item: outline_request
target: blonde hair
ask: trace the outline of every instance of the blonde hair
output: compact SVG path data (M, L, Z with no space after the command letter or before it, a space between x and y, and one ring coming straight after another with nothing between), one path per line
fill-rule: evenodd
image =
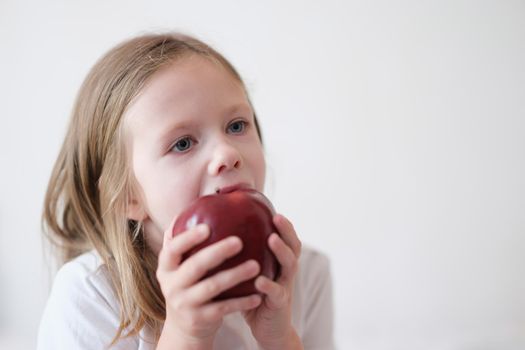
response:
M141 233L141 223L126 219L127 204L134 187L133 175L129 167L123 138L122 117L127 107L152 75L162 67L187 55L196 54L207 58L223 66L244 86L241 77L234 68L221 54L197 39L178 33L144 35L128 40L113 48L96 63L83 82L76 99L65 139L52 172L45 198L42 225L45 235L60 254L59 259L62 264L91 249L95 249L106 265L120 305L120 324L112 343L116 343L120 338L136 335L146 325L152 328L158 338L165 316L165 301L155 276L157 257L147 246ZM255 124L260 137L260 130L255 118Z

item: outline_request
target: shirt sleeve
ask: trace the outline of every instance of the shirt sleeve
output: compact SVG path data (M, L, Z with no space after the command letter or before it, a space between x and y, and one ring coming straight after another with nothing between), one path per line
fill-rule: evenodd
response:
M37 350L68 350L72 349L83 350L108 349L120 324L118 311L115 307L115 299L109 286L104 284L101 279L96 278L97 271L87 270L85 265L73 261L66 264L58 271L40 323L37 344ZM110 349L138 349L137 339L127 338L113 345Z
M333 307L332 282L329 259L324 255L316 251L309 251L302 273L306 274L304 289L305 298L304 331L302 339L305 350L330 350L335 349L333 337Z

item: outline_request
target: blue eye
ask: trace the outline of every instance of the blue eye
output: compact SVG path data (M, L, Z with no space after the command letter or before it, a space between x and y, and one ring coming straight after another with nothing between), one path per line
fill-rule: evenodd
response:
M241 133L245 130L247 122L240 120L239 120L232 123L228 126L228 131L229 131L236 134Z
M189 137L187 136L180 139L174 144L173 149L176 149L177 152L184 152L188 150L193 144L193 140Z

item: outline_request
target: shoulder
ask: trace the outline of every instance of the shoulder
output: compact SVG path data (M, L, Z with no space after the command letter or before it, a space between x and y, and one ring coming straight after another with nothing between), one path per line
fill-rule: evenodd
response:
M299 265L295 283L296 297L303 308L307 309L321 303L331 303L332 295L332 284L330 266L330 261L327 255L314 248L307 246L303 246L299 260Z
M327 255L313 248L303 246L299 261L298 280L296 280L295 302L296 304L294 309L296 324L305 349L333 349L333 307L332 284L330 268L330 261Z
M329 269L330 261L326 254L312 247L304 244L301 251L301 255L299 259L300 265L304 267L308 266L309 267L313 267L317 266L319 268L325 269Z
M105 305L109 311L118 312L117 303L114 291L112 287L108 269L98 254L94 251L90 251L79 256L63 265L56 274L50 296L50 302L54 299L60 300L66 305L69 303L75 303L77 307L83 307L78 303L81 301L85 302L87 301L101 303Z
M107 347L116 333L120 322L118 302L113 289L107 267L96 252L92 251L82 255L63 265L56 274L50 294L43 313L39 329L38 340L38 349L64 349L68 348L83 349L95 349Z
M90 251L79 256L63 265L58 271L55 277L50 297L64 296L65 297L73 297L73 300L80 298L93 298L107 301L111 307L114 302L115 297L111 286L108 269L99 256L95 251Z
M309 246L303 246L301 251L301 255L299 259L299 269L298 273L301 282L309 284L321 282L330 276L330 260L326 254Z

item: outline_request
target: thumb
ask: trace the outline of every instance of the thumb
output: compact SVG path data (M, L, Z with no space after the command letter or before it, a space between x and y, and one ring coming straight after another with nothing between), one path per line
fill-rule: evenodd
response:
M163 247L170 242L173 238L173 228L175 224L177 217L174 217L168 227L164 232L163 237Z

